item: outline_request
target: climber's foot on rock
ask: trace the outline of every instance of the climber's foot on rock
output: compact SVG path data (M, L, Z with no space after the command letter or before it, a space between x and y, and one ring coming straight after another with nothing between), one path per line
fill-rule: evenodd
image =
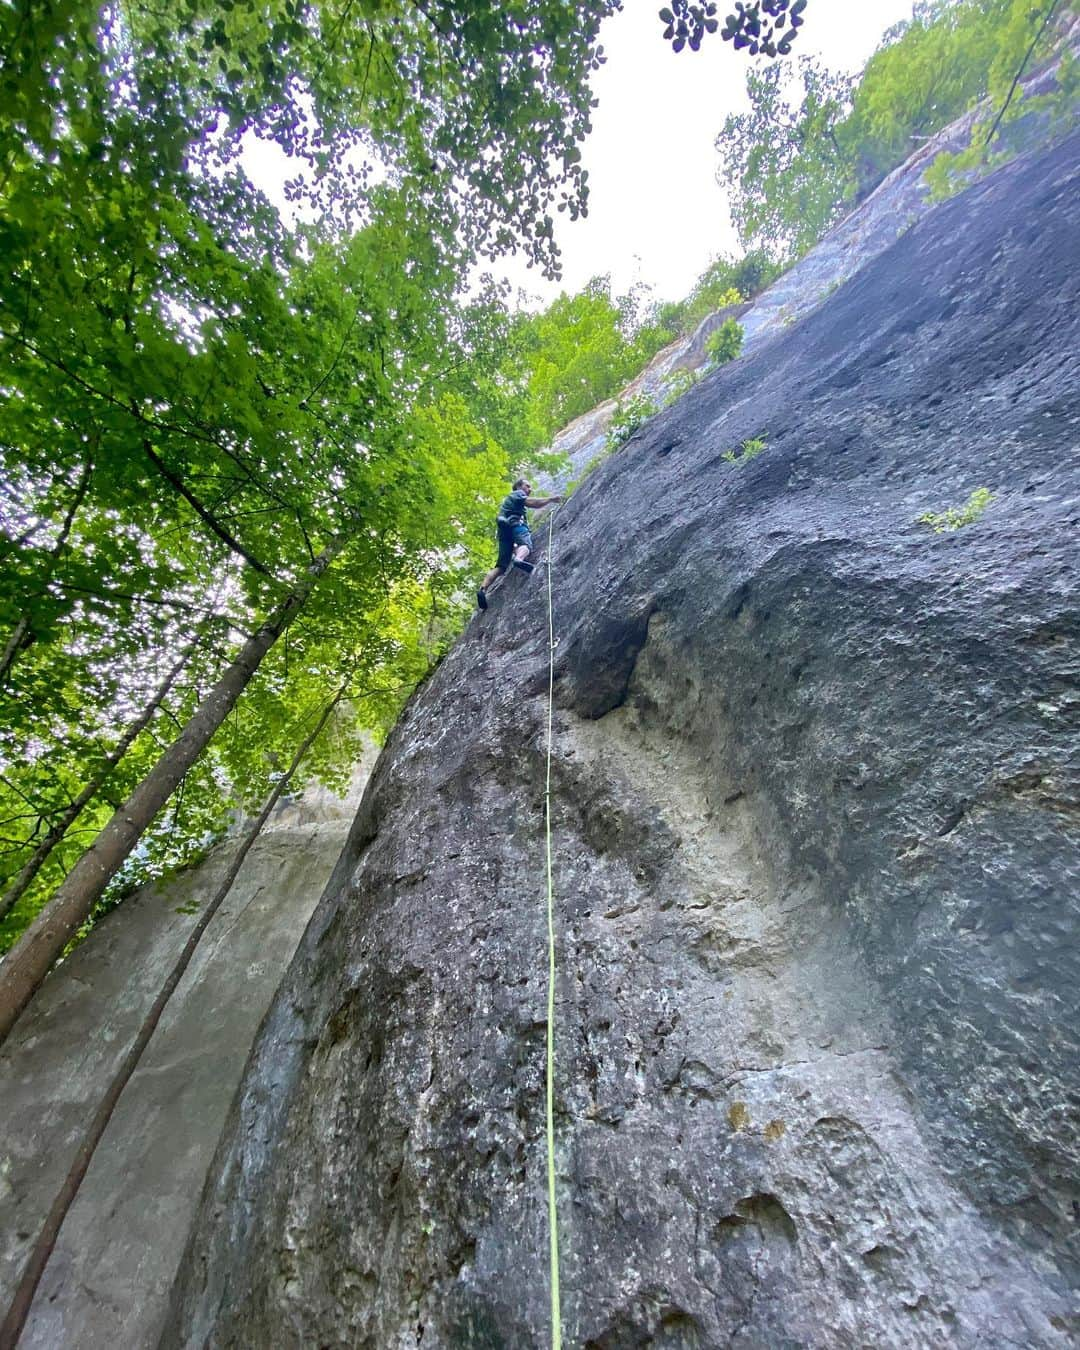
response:
M476 593L477 603L480 610L487 610L488 606L488 599L484 588L479 588Z
M524 560L513 559L513 564L514 567L525 572L525 573L530 574L534 571L534 564Z

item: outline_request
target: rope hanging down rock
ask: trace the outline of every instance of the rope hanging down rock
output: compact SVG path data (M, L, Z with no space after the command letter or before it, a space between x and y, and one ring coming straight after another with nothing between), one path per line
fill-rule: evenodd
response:
M552 564L553 510L549 520L548 542L546 562L549 641L549 666L545 806L548 954L547 1024L546 1043L546 1126L548 1199L550 1246L551 1350L562 1350L559 1274L558 1220L557 1211L554 1127L554 1067L555 1063L554 1028L556 963L551 828L551 773L552 757L554 660L555 646L552 589Z

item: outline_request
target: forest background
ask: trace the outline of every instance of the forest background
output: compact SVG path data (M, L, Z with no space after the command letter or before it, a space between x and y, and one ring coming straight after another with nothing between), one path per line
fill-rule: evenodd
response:
M558 272L554 219L587 210L588 185L581 161L600 26L618 1L410 5L394 0L340 7L303 0L188 0L169 6L7 6L0 21L1 136L0 453L0 951L38 944L38 971L138 884L190 864L282 782L295 751L333 702L336 711L287 786L345 785L366 731L380 737L465 623L475 577L490 564L492 512L511 475L554 465L544 450L561 426L619 391L656 353L724 304L759 293L929 136L983 99L988 104L969 151L932 166L930 188L947 196L999 153L986 134L1020 67L1046 59L1078 4L1004 0L931 0L895 29L855 80L797 56L748 65L749 110L720 127L716 152L744 255L717 258L680 303L653 304L643 287L617 296L604 276L534 314L516 311L490 276L475 288L476 264L518 248L549 276ZM319 221L288 227L239 166L240 141L253 128L303 165L288 189ZM1060 86L1075 96L1075 63L1065 60Z

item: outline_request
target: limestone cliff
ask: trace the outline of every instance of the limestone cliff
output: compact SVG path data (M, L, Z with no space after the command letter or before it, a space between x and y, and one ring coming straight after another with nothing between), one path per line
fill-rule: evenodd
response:
M553 575L557 632L554 806L559 929L557 1132L566 1345L576 1347L1066 1346L1075 1338L1078 952L1070 940L1080 888L1079 391L1080 136L1017 162L925 217L801 323L701 383L592 474L554 521ZM344 852L258 1040L205 1198L165 1345L539 1348L548 1337L542 1095L544 994L542 783L548 656L543 576L511 579L412 702L379 762ZM962 505L982 486L994 499L975 524L937 535L918 517ZM730 455L749 437L767 442L752 460Z
M341 850L367 774L366 759L344 801L318 788L278 808L247 859L222 908L215 916L117 1109L59 1237L19 1344L21 1350L57 1350L61 1347L143 1350L160 1335L168 1296L221 1130L258 1027ZM0 1051L0 1094L7 1126L0 1144L0 1306L7 1307L31 1247L110 1080L202 910L232 863L237 840L220 844L200 865L160 886L144 887L99 924L48 980Z

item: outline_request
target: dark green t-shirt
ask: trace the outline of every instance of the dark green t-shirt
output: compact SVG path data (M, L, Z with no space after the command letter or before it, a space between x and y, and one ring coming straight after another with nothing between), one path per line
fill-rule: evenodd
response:
M525 505L529 495L520 489L516 489L503 499L499 512L499 518L510 523L528 523Z

